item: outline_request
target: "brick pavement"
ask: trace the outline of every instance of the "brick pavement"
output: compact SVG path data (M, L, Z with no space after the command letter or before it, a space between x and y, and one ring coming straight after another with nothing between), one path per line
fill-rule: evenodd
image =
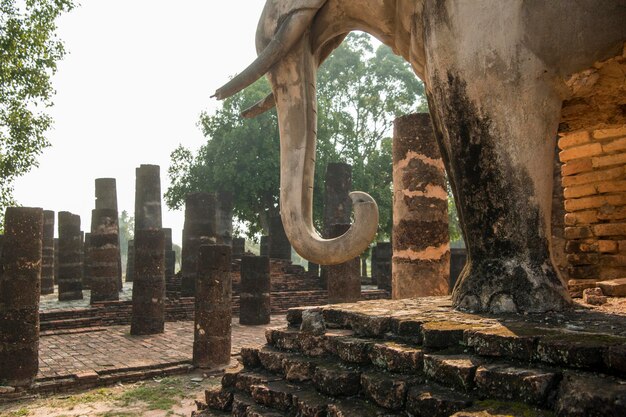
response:
M89 328L43 332L40 341L40 368L37 381L48 381L65 379L78 380L87 376L96 379L104 375L118 374L139 369L161 369L183 364L188 365L191 361L193 337L193 322L169 322L165 324L165 333L146 336L130 336L128 326L116 326ZM233 332L232 355L238 354L242 346L265 344L264 329L269 326L280 326L286 323L284 315L271 316L271 323L266 326L240 326L236 317L233 318Z

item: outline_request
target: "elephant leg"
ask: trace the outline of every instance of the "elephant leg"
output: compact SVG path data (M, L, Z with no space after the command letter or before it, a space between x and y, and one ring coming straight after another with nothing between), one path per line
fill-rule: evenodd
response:
M465 21L476 17L467 11L434 9L426 28L429 102L434 124L455 192L468 253L468 262L453 291L453 304L461 310L491 312L540 312L563 309L570 305L571 300L552 262L550 254L550 224L554 139L558 125L561 103L552 79L541 63L516 46L516 40L502 27L502 38L498 35L499 16L485 22ZM475 27L491 27L485 38L475 37ZM506 14L509 9L495 11Z

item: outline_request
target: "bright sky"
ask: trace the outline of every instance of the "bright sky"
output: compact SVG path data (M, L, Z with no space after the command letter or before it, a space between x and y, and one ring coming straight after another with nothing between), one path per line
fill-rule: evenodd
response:
M91 211L94 207L94 179L101 177L117 178L118 208L134 214L135 168L142 164L156 164L161 166L161 185L163 194L169 182L167 175L170 152L179 144L196 149L205 141L196 125L200 111L207 109L213 111L218 103L209 96L231 76L240 71L255 57L254 36L264 0L82 0L82 5L59 20L58 35L64 40L68 55L59 65L53 81L57 93L50 113L56 123L47 136L52 145L39 159L40 166L16 182L15 195L20 204L58 211L68 211L81 215L82 230L89 230ZM180 244L182 240L183 213L169 211L163 203L163 226L173 228L173 242Z

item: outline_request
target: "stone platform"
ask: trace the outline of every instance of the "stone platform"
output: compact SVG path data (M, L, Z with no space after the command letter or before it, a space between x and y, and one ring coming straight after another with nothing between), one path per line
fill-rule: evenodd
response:
M206 403L200 404L196 416L226 416L267 417L294 416L422 416L427 417L450 416L626 416L626 315L585 308L580 305L565 313L550 313L538 315L476 315L453 311L449 297L431 297L411 300L381 300L288 310L286 326L266 330L266 346L242 349L243 371L224 374L221 389L206 392Z

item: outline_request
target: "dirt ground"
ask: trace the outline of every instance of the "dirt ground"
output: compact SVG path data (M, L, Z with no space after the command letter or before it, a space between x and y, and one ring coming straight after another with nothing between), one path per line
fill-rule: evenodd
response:
M29 399L7 404L0 404L0 416L5 417L167 417L181 416L189 417L192 411L196 410L195 400L200 400L204 398L204 389L213 386L219 386L221 379L221 375L211 376L198 371L193 373L101 388L97 388L79 393L67 393ZM239 367L234 362L230 367Z

